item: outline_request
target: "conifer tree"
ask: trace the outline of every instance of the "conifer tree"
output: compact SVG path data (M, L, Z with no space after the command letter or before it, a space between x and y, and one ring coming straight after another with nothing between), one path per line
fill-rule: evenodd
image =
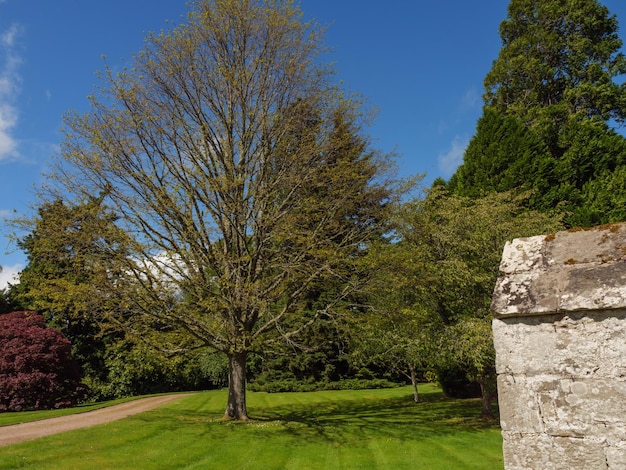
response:
M618 34L618 19L596 0L510 0L507 19L500 26L502 48L485 80L484 113L477 126L477 132L467 149L463 164L450 181L450 188L459 194L472 195L492 191L502 191L520 187L535 190L532 207L542 210L560 209L569 212L567 220L570 225L585 225L622 220L626 201L624 194L598 195L597 179L602 179L607 186L618 187L624 184L623 172L616 171L626 163L626 140L613 127L624 123L626 116L626 85L619 80L626 72L626 59L620 51L622 42Z

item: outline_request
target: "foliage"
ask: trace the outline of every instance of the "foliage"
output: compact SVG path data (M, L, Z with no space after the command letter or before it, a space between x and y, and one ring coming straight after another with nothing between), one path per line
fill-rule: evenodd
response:
M567 214L566 221L569 226L585 226L624 220L625 207L623 199L614 195L605 185L618 186L623 179L619 169L626 163L626 139L611 127L623 123L626 116L626 86L621 78L626 72L626 59L620 51L622 42L618 36L618 20L596 0L511 0L507 19L501 24L500 31L503 46L497 59L485 79L484 112L464 157L464 161L450 181L449 188L458 194L476 197L490 191L506 191L518 188L535 191L528 204L531 208L547 211L557 208Z
M3 448L0 454L0 467L44 470L53 468L92 469L95 461L99 468L131 469L184 468L268 468L405 469L414 468L462 470L503 468L501 431L495 424L476 419L481 405L476 400L450 400L443 397L441 391L430 385L420 385L422 403L414 404L409 387L374 390L312 392L308 393L249 393L249 403L255 409L254 419L244 424L221 420L226 391L213 391L195 394L152 411L116 422L113 433L110 426L98 426L55 436L31 442Z
M411 286L406 285L408 279L401 279L402 265L406 260L396 257L402 252L407 253L398 245L375 249L373 257L380 256L378 262L384 263L384 272L391 277L384 276L376 287L387 291L371 290L375 311L357 319L352 326L349 337L351 342L350 353L352 362L369 370L375 366L387 370L389 374L399 375L412 383L414 401L419 402L418 384L432 363L433 347L433 335L437 334L432 321L427 316L425 310L416 305L408 306L407 297L396 294L410 292Z
M0 290L0 315L23 309L23 308L15 299L10 285L9 287Z
M492 290L497 277L501 254L505 242L516 237L552 232L561 227L559 218L525 209L527 196L511 193L493 193L478 199L458 196L441 187L430 188L424 198L413 200L403 205L397 215L397 235L400 241L390 249L398 251L395 277L402 277L393 283L404 291L396 293L412 305L421 305L437 315L444 324L450 324L467 314L474 315L478 311L489 309ZM416 287L412 293L405 290L412 286ZM394 274L383 272L385 276Z
M91 111L82 115L69 113L58 182L71 194L104 194L120 218L118 223L136 236L132 255L126 258L125 272L132 273L136 282L134 294L126 299L133 316L116 319L140 336L149 327L184 329L187 336L178 336L170 350L207 346L228 355L230 391L226 416L246 419L245 387L247 354L264 348L266 341L291 341L322 315L333 315L333 306L360 282L353 263L368 240L380 233L388 201L395 196L385 178L387 159L369 150L369 142L361 131L364 120L360 101L344 95L332 82L332 71L319 62L321 29L313 24L303 23L301 11L290 1L197 0L186 23L167 33L148 36L145 49L135 56L134 68L115 74L106 69L98 93L91 97ZM302 315L301 302L316 285L330 279L338 283L337 296L310 316Z
M227 366L223 360L216 360L215 354L192 352L170 356L152 347L149 341L120 337L107 343L103 360L105 374L100 378L91 378L85 381L91 390L90 399L95 400L104 400L129 396L179 391L206 390L227 385Z
M525 197L509 193L492 193L483 198L474 199L453 194L440 185L431 188L422 198L407 202L398 211L395 221L397 241L381 248L374 268L377 273L373 321L361 323L359 328L367 334L356 337L366 345L373 343L379 357L393 367L411 364L418 371L438 371L441 379L451 370L462 370L471 379L479 382L484 392L485 414L490 414L488 403L495 359L490 328L490 308L492 293L498 273L502 250L506 241L518 237L552 232L561 227L558 219L542 213L527 210ZM364 355L372 355L372 346L363 346Z
M248 390L258 392L278 393L279 392L309 392L325 390L356 390L390 388L398 387L398 384L385 379L365 379L351 378L334 381L329 381L301 380L287 374L281 374L280 371L275 371L274 374L268 374L255 380L248 385Z
M499 26L503 46L497 59L485 79L485 103L505 115L513 115L522 119L525 125L545 131L538 133L542 140L556 143L560 130L571 118L607 121L614 119L621 122L625 119L624 98L625 87L614 80L626 72L626 59L620 51L622 42L618 35L618 21L598 0L513 0L509 3L507 19Z
M80 383L80 372L71 357L71 344L58 330L46 327L44 319L41 315L28 312L13 312L0 316L0 411L18 411L30 409L58 408L72 405L84 395L85 389Z
M495 364L496 356L493 341L490 317L482 317L478 316L463 318L447 329L444 344L447 348L445 354L456 368L463 370L471 381L479 385L482 401L482 416L491 418L494 416L491 404L492 397L497 394L496 385L496 375Z
M606 170L599 172L596 178L587 182L582 189L582 197L584 204L574 209L573 218L578 221L578 225L585 226L601 225L606 221L626 221L626 165L622 164L613 171Z
M72 354L81 365L85 377L95 383L105 376L104 356L107 344L105 317L109 310L120 309L119 295L114 297L110 293L113 285L119 293L123 291L125 274L118 258L125 255L126 236L115 224L115 216L106 210L101 197L90 197L83 203L70 204L60 199L42 203L33 219L13 221L22 229L29 233L17 243L27 255L28 263L20 275L20 283L11 288L11 294L28 309L40 312L49 324L57 328L72 341Z
M131 315L125 296L132 294L134 282L124 271L121 261L127 254L128 238L115 224L115 217L105 208L102 198L91 197L81 204L73 204L59 199L41 204L35 217L29 220L15 221L31 232L19 242L28 257L28 264L21 274L19 284L11 287L10 293L30 309L36 309L43 314L49 324L57 328L72 341L72 354L83 370L84 382L90 386L91 399L103 399L161 391L204 389L214 386L211 380L203 374L199 358L191 354L169 357L157 349L148 347L146 337L138 338L111 322L111 318L127 317Z
M348 331L351 325L345 320L354 304L352 299L345 299L340 302L334 302L333 311L341 314L319 314L337 295L337 283L321 283L308 292L306 298L301 302L300 321L305 321L316 318L312 324L289 342L281 341L280 333L275 333L275 343L269 341L263 351L255 352L250 359L250 369L253 375L252 381L257 382L261 380L272 381L275 374L281 375L280 380L284 379L283 374L287 374L289 379L308 383L337 381L343 378L353 376L355 371L351 369L346 357Z
M513 190L521 186L530 187L529 177L536 162L546 159L549 151L536 136L526 128L520 119L511 115L506 116L489 107L485 107L482 117L478 120L476 132L465 151L463 163L457 170L448 183L448 187L457 194L470 197L480 197L489 192L503 192Z

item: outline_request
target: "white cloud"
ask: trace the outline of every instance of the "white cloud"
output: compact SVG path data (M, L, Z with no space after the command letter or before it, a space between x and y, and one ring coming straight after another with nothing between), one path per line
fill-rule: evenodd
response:
M482 102L481 96L477 90L473 88L467 91L463 96L461 100L461 108L464 110L471 110L480 109Z
M6 104L0 103L0 160L6 157L15 155L17 146L17 141L11 136L11 131L15 126L17 122L17 112L13 107Z
M463 157L469 141L468 139L457 136L454 139L448 152L439 156L438 158L439 168L444 177L450 177L463 161Z
M18 118L18 111L14 104L16 96L19 92L21 80L18 70L22 62L21 58L16 54L15 50L17 42L22 30L19 25L15 24L0 34L0 160L17 156L17 141L13 134L13 130L17 124Z
M17 24L13 24L11 27L0 36L0 41L2 42L3 46L11 48L14 46L21 29Z
M2 270L0 272L0 290L4 289L8 287L9 283L16 284L19 280L18 275L24 267L20 264L16 264L9 266L2 266Z

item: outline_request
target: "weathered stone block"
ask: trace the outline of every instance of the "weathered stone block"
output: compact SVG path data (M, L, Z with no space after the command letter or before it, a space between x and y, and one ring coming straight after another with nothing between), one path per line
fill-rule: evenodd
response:
M594 379L572 379L555 377L549 378L542 377L534 380L532 385L539 402L540 413L545 433L551 436L586 437L598 440L612 440L619 441L626 440L626 423L623 418L626 414L626 382L614 380L610 378Z
M541 314L582 310L626 308L626 224L615 224L582 231L567 231L548 236L540 236L518 239L506 244L500 267L501 275L495 289L492 308L496 317Z
M500 422L502 430L520 433L540 433L544 431L543 421L541 417L540 404L538 398L535 394L532 386L525 377L508 375L498 375L498 398L500 413Z
M607 470L607 459L605 449L605 443L583 438L557 437L549 437L540 434L526 435L503 432L503 451L506 470L562 470L566 469Z
M519 375L558 374L570 377L587 377L591 376L616 377L626 374L626 310L581 312L528 317L493 319L494 343L496 347L496 369L499 374L504 373Z
M492 305L494 313L493 329L505 465L505 469L589 469L626 470L626 224L617 224L583 231L561 232L553 235L514 240L505 247Z
M626 470L626 444L622 442L620 443L613 443L607 447L606 454L606 458L607 468L611 470Z

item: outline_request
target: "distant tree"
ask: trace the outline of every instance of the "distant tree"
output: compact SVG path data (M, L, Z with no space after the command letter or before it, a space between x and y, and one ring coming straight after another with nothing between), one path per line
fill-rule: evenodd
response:
M583 206L574 209L574 217L580 221L580 225L591 226L602 224L603 222L616 221L626 221L626 164L615 169L615 171L602 171L595 180L590 181L583 186L583 198L585 202Z
M227 385L224 381L226 366L219 368L217 362L211 359L208 351L171 355L165 353L154 346L158 340L164 339L138 338L119 334L108 337L103 352L103 367L102 376L97 383L98 389L92 395L97 399L107 399L139 395L177 391L206 390Z
M442 380L445 372L451 369L460 370L480 386L483 398L483 412L485 416L491 415L490 398L493 388L495 354L492 341L490 304L505 241L518 237L553 232L561 227L558 218L526 209L524 197L510 193L492 193L485 197L477 199L453 195L440 185L430 189L424 197L403 204L396 217L396 242L382 249L376 270L380 289L373 300L380 319L370 324L376 326L369 330L375 344L384 342L386 337L394 338L399 347L394 347L393 342L387 342L389 351L381 356L390 360L438 372ZM392 357L398 353L404 354L402 359Z
M73 405L86 392L80 382L80 375L76 364L71 357L71 344L58 330L46 327L44 318L36 313L26 312L14 312L0 315L0 411L18 411L32 409L58 408Z
M485 79L484 112L465 155L464 162L450 181L450 189L460 194L474 197L489 191L505 191L517 188L531 189L536 192L529 202L532 208L545 211L556 208L568 212L567 221L569 225L585 225L622 220L623 202L602 191L596 180L620 180L620 175L614 173L626 163L626 139L610 126L622 124L626 116L626 86L621 79L626 72L626 59L620 51L622 42L618 35L618 21L598 0L510 0L507 19L499 26L503 45L499 55Z
M148 347L147 342L158 345L160 341L150 339L151 335L138 337L120 326L119 320L132 316L129 299L137 285L125 270L124 258L129 255L127 235L115 224L116 218L105 206L102 197L90 197L83 203L72 203L58 199L43 203L33 218L14 221L24 231L30 232L17 243L27 255L27 264L20 276L20 282L10 289L10 296L29 309L39 311L44 317L48 325L59 329L72 343L72 356L81 366L84 382L88 383L93 399L107 399L149 393L202 388L210 388L213 384L202 373L198 354L171 357L155 347ZM162 336L170 336L176 333L170 328L161 331Z
M475 135L470 141L464 155L463 163L456 171L447 186L457 194L470 197L481 197L490 192L505 192L521 187L530 188L534 182L527 179L537 170L534 165L549 157L548 148L514 115L505 116L493 108L485 107L482 116L478 121Z
M315 25L303 23L301 11L289 0L197 0L186 23L162 35L150 35L133 68L116 75L107 70L99 96L92 97L91 113L67 116L68 133L61 152L67 166L60 168L64 187L74 194L104 194L121 217L118 223L136 236L135 252L125 270L135 276L138 288L130 299L139 315L124 320L129 329L153 325L184 328L192 342L176 347L204 346L223 352L229 359L229 390L225 417L246 420L246 361L249 351L262 350L267 341L293 341L322 315L331 315L338 299L330 299L310 315L302 315L302 300L320 283L330 278L340 285L335 297L344 298L360 282L354 264L369 240L380 232L392 192L385 179L386 161L371 151L362 131L361 103L343 94L332 82L332 72L319 61L321 30Z
M19 310L21 308L20 303L16 301L14 293L14 286L10 285L10 286L0 290L0 314L8 313Z
M433 338L438 331L431 326L431 318L426 318L414 309L409 311L405 308L378 310L374 313L364 316L352 326L350 333L352 343L349 349L353 363L367 367L377 366L404 378L411 383L413 390L413 398L415 402L419 402L418 384L423 378L425 372L432 370Z
M256 388L260 390L268 386L278 390L280 384L275 382L283 382L287 385L305 384L311 389L322 389L327 383L339 381L345 378L353 377L354 372L350 367L346 357L347 349L348 327L345 321L340 320L337 315L325 315L312 324L297 341L291 342L279 341L274 345L254 354L252 358L253 364L252 368L256 373L254 379ZM309 317L315 314L315 309L302 314Z
M8 313L13 310L9 306L10 302L8 296L8 289L4 288L0 290L0 314ZM2 266L0 266L0 272L2 272Z
M560 130L572 120L591 119L607 122L612 119L622 123L626 115L624 96L626 88L614 80L626 72L626 59L620 51L622 42L618 35L618 20L598 0L511 0L508 9L508 16L499 27L503 45L499 55L485 79L485 104L502 114L516 116L537 133L542 140L554 146L551 151L558 150Z
M494 418L491 402L493 397L497 394L495 361L496 355L493 340L491 324L491 317L485 312L476 312L475 316L465 316L446 329L441 343L446 350L439 358L445 370L446 365L463 370L469 380L479 385L482 404L481 414L483 418Z
M3 314L8 313L14 310L15 309L11 308L10 301L8 297L8 291L7 289L4 289L0 290L0 314Z
M30 232L18 241L18 245L27 255L27 264L21 273L19 283L11 289L12 296L28 309L38 311L45 317L48 324L57 328L72 342L73 356L78 360L91 387L98 389L97 384L106 379L107 369L104 363L107 335L116 331L108 321L110 311L123 309L121 299L127 278L120 260L127 255L127 237L121 229L115 225L115 216L104 206L102 197L89 197L85 202L72 204L59 199L42 203L34 218L14 221L21 229ZM116 291L116 296L111 295L112 290Z

